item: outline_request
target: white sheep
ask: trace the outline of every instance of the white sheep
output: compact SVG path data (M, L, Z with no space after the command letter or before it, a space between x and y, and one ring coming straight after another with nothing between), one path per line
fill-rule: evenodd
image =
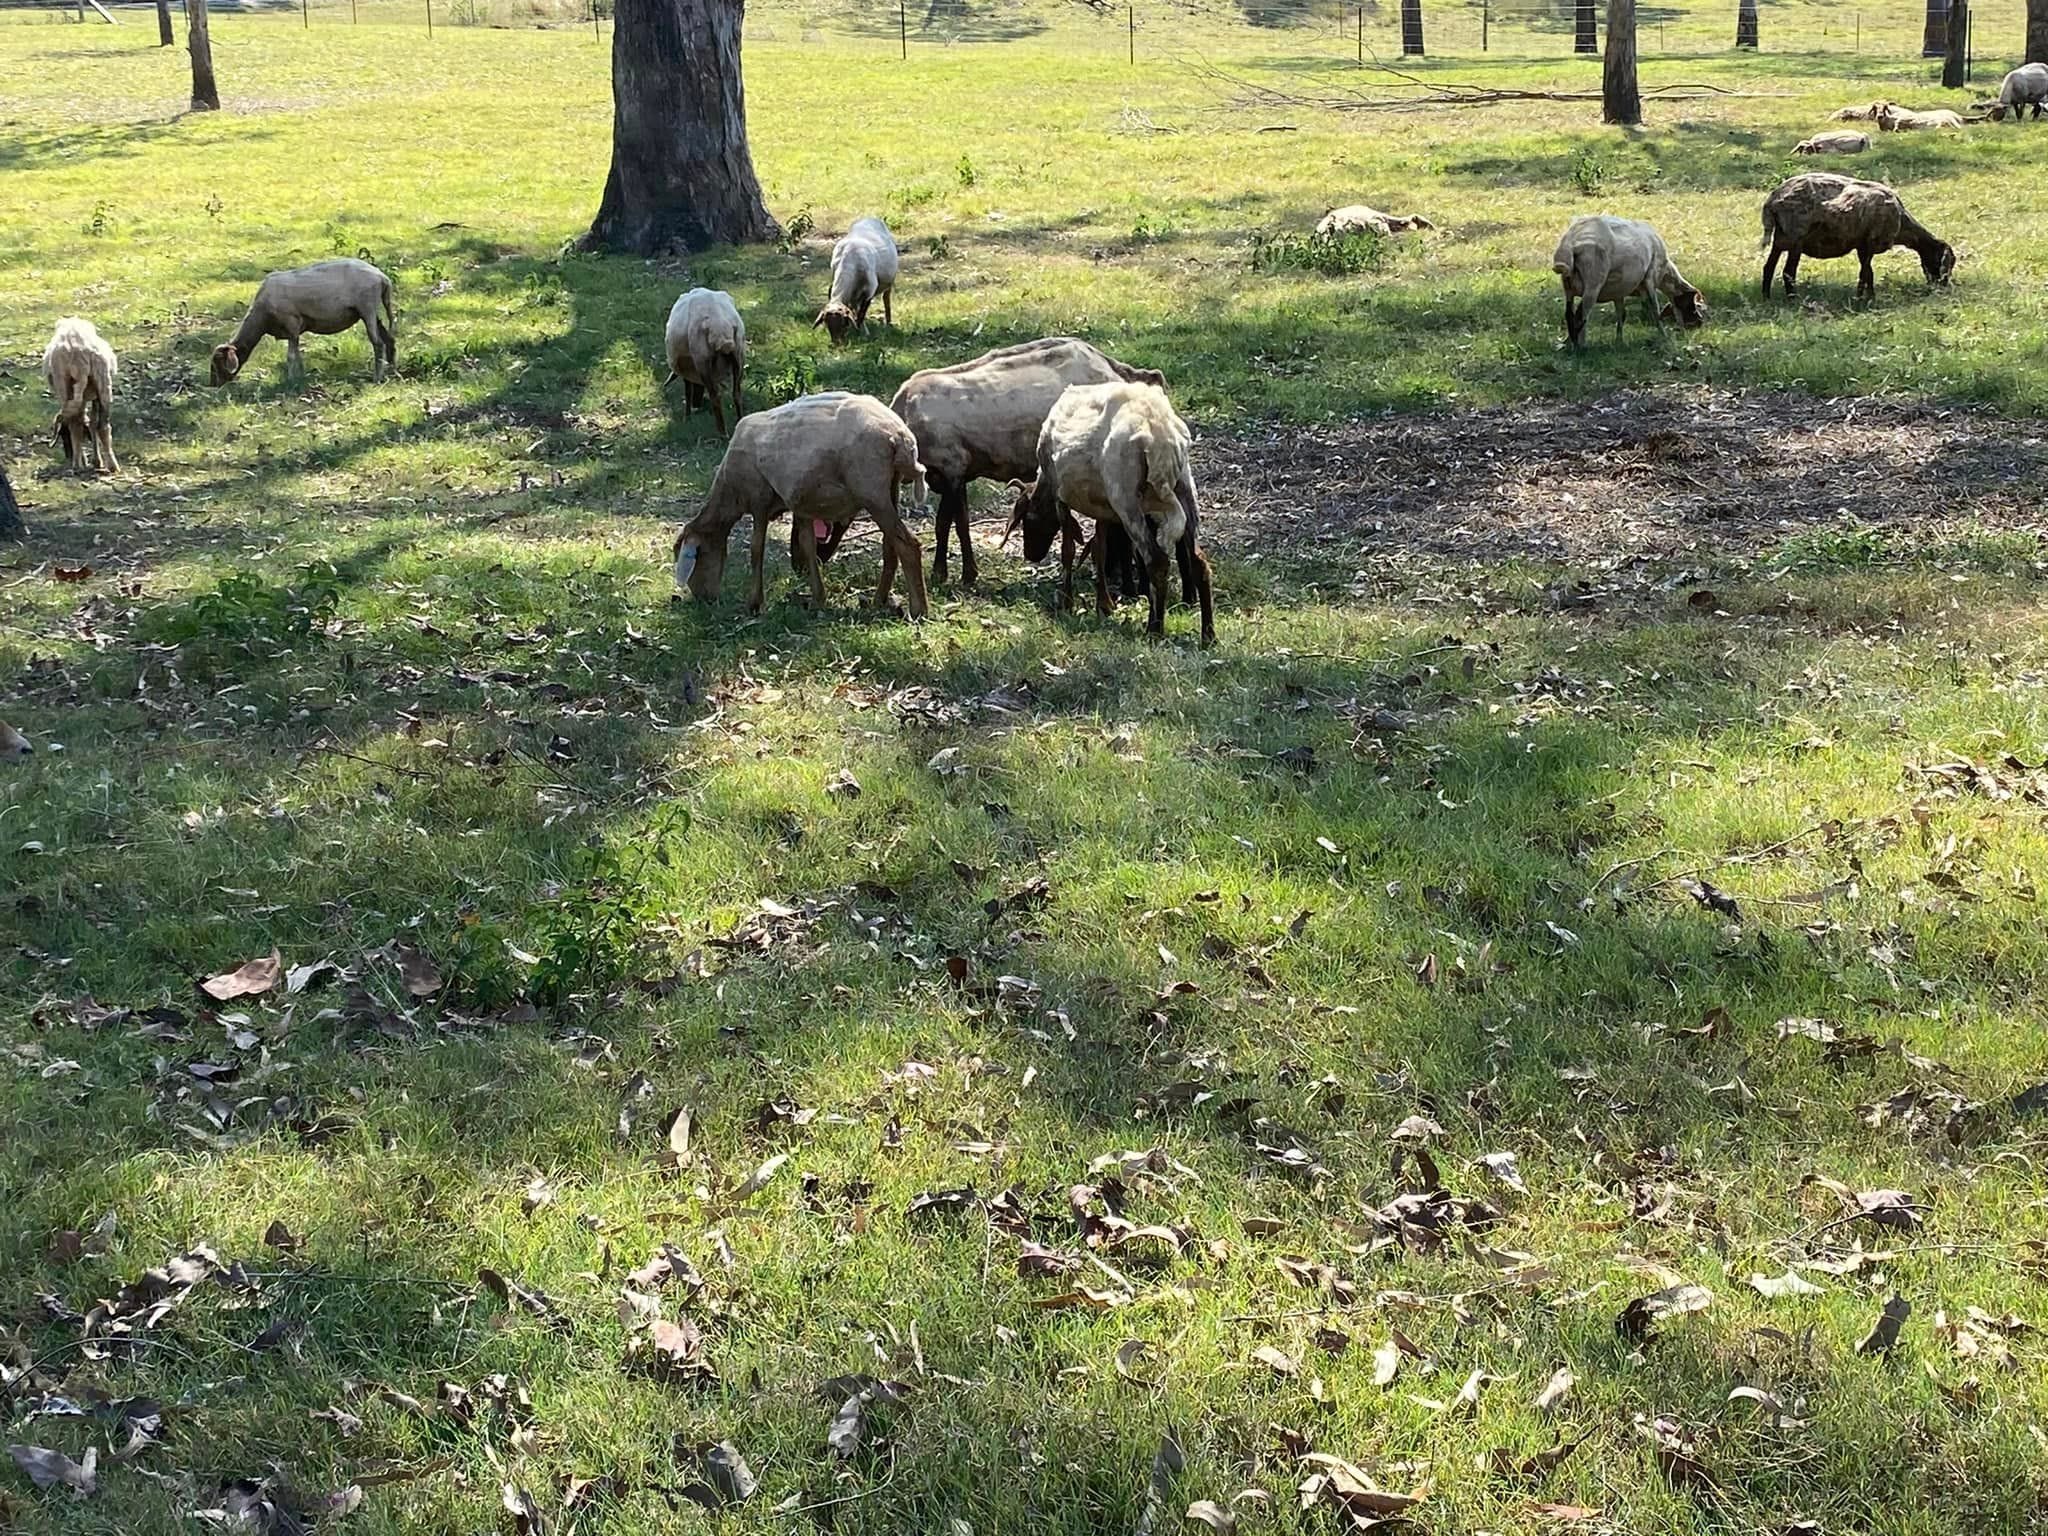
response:
M1888 101L1878 100L1867 104L1840 108L1830 114L1830 121L1875 121L1890 105Z
M43 355L44 376L59 409L52 427L68 464L86 470L88 457L95 459L98 473L111 475L120 469L112 444L110 423L114 381L119 369L116 354L90 321L72 316L59 320Z
M2008 73L2002 81L1997 101L1988 110L1993 121L2002 121L2009 112L2016 123L2024 120L2027 108L2032 107L2033 117L2037 120L2048 114L2048 63L2037 62L2024 65Z
M1365 205L1352 205L1328 211L1318 223L1315 232L1320 237L1331 238L1367 233L1384 238L1396 232L1416 229L1433 231L1436 226L1428 219L1419 215L1397 215L1384 213Z
M938 497L937 540L931 571L932 581L946 580L949 533L958 530L963 583L971 586L977 579L976 559L969 537L967 486L977 478L1010 480L1035 474L1038 439L1047 415L1069 385L1125 380L1164 385L1164 376L1152 370L1129 367L1082 340L1057 336L994 350L970 361L915 373L897 390L890 407L912 429L929 484Z
M1678 273L1657 230L1646 223L1603 214L1575 217L1556 245L1552 266L1564 286L1568 340L1574 348L1583 348L1588 306L1611 301L1615 306L1618 341L1622 335L1626 300L1639 294L1645 299L1652 321L1660 328L1673 314L1687 330L1703 325L1707 308L1699 291ZM1661 294L1670 302L1660 309L1657 297Z
M1921 111L1897 107L1889 103L1884 103L1876 118L1879 128L1886 132L1962 129L1965 125L1961 116L1953 111L1944 109Z
M879 296L884 308L884 322L893 326L891 297L899 266L898 249L891 233L880 218L868 217L857 220L833 247L831 288L828 301L813 324L825 327L833 344L841 344L851 330L864 328L870 305Z
M372 345L375 380L382 382L387 366L395 366L395 323L392 280L375 266L355 258L339 258L267 275L260 285L250 308L231 340L213 349L210 369L212 384L223 385L235 378L266 337L283 339L287 346L287 376L304 376L299 338L304 334L332 335L362 324Z
M685 416L708 398L719 434L727 432L720 387L729 380L735 424L743 414L742 387L746 348L745 327L733 298L725 292L698 287L681 294L669 312L665 333L665 351L670 373L664 385L680 380L685 384Z
M1022 526L1025 556L1035 562L1046 557L1056 533L1062 537L1062 600L1072 606L1072 570L1077 543L1073 513L1090 518L1099 525L1094 540L1098 613L1108 615L1113 609L1108 577L1110 541L1104 534L1109 525L1121 526L1140 565L1149 573L1150 603L1147 632L1154 637L1164 636L1169 555L1199 519L1191 461L1191 434L1160 388L1146 383L1119 381L1068 387L1048 414L1037 445L1037 477L1029 484L1013 483L1018 494L1011 524ZM1198 546L1191 554L1204 646L1214 644L1211 571Z
M786 511L794 521L793 556L809 580L814 608L826 601L816 544L832 529L866 513L883 532L883 558L877 608L886 609L898 562L905 569L910 617L921 620L929 609L920 548L898 512L898 491L910 486L913 506L921 512L928 495L911 430L876 398L842 392L809 395L739 421L699 513L680 530L674 546L674 576L678 588L701 600L714 600L720 593L731 531L741 517L752 517L752 583L747 609L757 613L763 603L765 550L769 523Z
M1841 130L1818 133L1796 145L1793 151L1795 155L1854 154L1866 152L1871 142L1866 132Z

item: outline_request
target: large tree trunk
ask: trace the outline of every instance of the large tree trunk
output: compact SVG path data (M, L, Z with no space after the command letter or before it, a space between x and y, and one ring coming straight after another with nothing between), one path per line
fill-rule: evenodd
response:
M1756 50L1759 46L1758 10L1756 0L1739 0L1735 48Z
M1420 0L1401 0L1402 55L1422 56L1425 52L1422 4Z
M206 0L185 0L188 23L188 42L192 64L191 110L220 110L220 100L214 74L211 54Z
M1945 56L1947 43L1947 23L1948 5L1947 0L1927 0L1923 40L1923 57L1933 58Z
M174 33L169 0L156 0L156 8L159 27L159 42L161 47L169 47L174 45Z
M1595 0L1577 0L1574 53L1584 55L1593 55L1599 52L1597 29L1597 14Z
M1969 20L1968 0L1950 0L1947 22L1946 48L1941 83L1945 88L1960 89L1966 84Z
M741 65L743 0L616 0L613 49L614 137L611 167L597 215L582 245L644 255L772 238L779 227L766 210L748 147Z
M1603 120L1608 123L1635 125L1643 121L1638 81L1635 10L1635 0L1607 0L1607 37L1602 86Z
M25 536L25 528L19 506L4 467L0 467L0 538L17 539Z
M2028 0L2025 42L2025 63L2048 63L2048 0Z

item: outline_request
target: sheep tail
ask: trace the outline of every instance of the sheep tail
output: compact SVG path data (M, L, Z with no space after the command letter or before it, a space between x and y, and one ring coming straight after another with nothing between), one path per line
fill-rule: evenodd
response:
M896 487L909 486L911 491L910 506L920 512L928 505L929 493L926 469L916 456L916 446L914 440L907 442L898 441L894 470Z
M1775 246L1778 231L1776 220L1772 208L1767 204L1761 212L1761 233L1760 248L1767 250Z
M387 328L395 336L394 287L389 277L385 276L382 280L380 298Z

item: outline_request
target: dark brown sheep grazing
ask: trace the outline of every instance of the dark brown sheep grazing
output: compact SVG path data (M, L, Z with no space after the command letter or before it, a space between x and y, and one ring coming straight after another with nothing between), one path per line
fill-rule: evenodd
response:
M1762 293L1768 299L1781 256L1785 260L1783 286L1786 297L1793 297L1801 258L1832 259L1854 253L1860 260L1858 298L1874 298L1873 256L1900 245L1917 252L1929 283L1948 284L1956 264L1956 251L1914 220L1895 191L1883 184L1832 173L1809 173L1786 179L1769 195L1762 211L1763 240L1769 251L1763 270Z

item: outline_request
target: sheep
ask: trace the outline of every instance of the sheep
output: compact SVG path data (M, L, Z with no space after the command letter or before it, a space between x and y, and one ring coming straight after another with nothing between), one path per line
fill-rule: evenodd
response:
M1191 434L1160 388L1149 383L1120 381L1068 387L1053 406L1038 437L1036 479L1011 482L1017 497L1010 524L1022 527L1025 557L1035 562L1046 557L1056 533L1062 536L1062 599L1071 608L1073 559L1080 540L1076 512L1098 523L1094 544L1098 614L1112 612L1108 575L1111 552L1110 527L1120 527L1149 575L1150 603L1147 631L1154 638L1164 637L1168 553L1197 522L1198 510L1190 458ZM1195 546L1189 556L1201 615L1201 644L1214 645L1211 571L1205 555Z
M10 724L0 720L0 760L13 760L34 755L35 750L31 741Z
M670 371L663 388L679 379L685 384L685 416L708 398L720 436L727 430L719 388L729 378L735 424L743 413L742 388L746 346L744 325L732 296L722 291L700 288L688 290L676 300L668 316L665 333L665 351Z
M362 324L372 345L375 380L382 382L387 366L395 366L395 323L392 280L375 266L355 258L341 258L268 274L259 286L251 306L231 340L212 350L210 373L212 384L221 387L235 378L267 336L283 339L287 346L287 375L304 376L299 340L302 334L333 335Z
M59 320L43 355L44 377L59 409L52 428L68 464L85 471L89 457L100 475L119 471L111 439L111 406L119 359L91 322L74 316Z
M1873 255L1903 244L1917 252L1929 283L1947 285L1957 262L1954 249L1913 220L1896 192L1884 184L1833 173L1807 173L1786 179L1768 197L1762 208L1762 239L1769 252L1763 269L1762 294L1768 299L1778 261L1784 256L1784 293L1793 298L1797 271L1801 258L1830 259L1856 252L1861 264L1856 296L1874 298Z
M1839 108L1828 116L1830 121L1874 121L1892 105L1888 101L1879 100L1865 105Z
M929 483L938 496L937 539L930 575L935 583L948 579L948 540L955 529L960 543L962 583L972 587L979 573L969 531L967 487L976 478L1026 478L1035 472L1038 439L1047 415L1068 386L1121 380L1163 386L1165 377L1156 371L1127 366L1080 339L1054 336L991 351L970 361L915 373L896 391L889 407L912 429Z
M1843 130L1818 133L1796 145L1793 151L1795 155L1854 154L1867 152L1870 142L1867 133Z
M2048 113L2048 63L2030 63L2008 73L2002 81L1997 101L1990 106L1989 115L1993 121L2003 121L2009 111L2016 123L2024 121L2027 108L2031 106L2034 119L2039 120Z
M1924 111L1900 108L1886 102L1875 120L1883 132L1917 131L1964 128L1964 119L1954 111L1943 109Z
M1669 256L1661 236L1649 224L1608 215L1586 215L1574 219L1557 243L1552 266L1564 285L1568 342L1574 349L1583 349L1588 305L1612 301L1616 311L1617 341L1622 337L1627 299L1641 293L1654 323L1660 328L1674 313L1686 330L1703 326L1707 309L1699 290L1682 278ZM1670 300L1660 311L1658 294Z
M1336 238L1349 235L1368 233L1384 238L1396 232L1411 230L1433 230L1437 227L1428 219L1419 215L1395 215L1383 213L1365 205L1351 205L1328 211L1316 226L1315 235L1326 238Z
M867 513L882 531L884 548L877 607L886 609L899 560L905 569L910 617L921 620L929 610L920 547L897 512L897 497L903 485L911 488L913 505L921 511L928 495L911 430L874 397L827 391L740 419L700 511L678 533L673 550L676 587L698 600L714 600L720 592L731 531L741 517L752 517L752 583L746 609L758 613L763 603L765 549L769 522L786 511L794 520L793 557L809 580L814 609L826 601L816 545L826 529Z
M899 265L897 245L881 219L869 216L855 222L833 248L831 289L828 301L813 323L826 329L833 345L842 344L850 330L864 329L869 307L878 296L884 307L884 322L893 326L891 296Z

